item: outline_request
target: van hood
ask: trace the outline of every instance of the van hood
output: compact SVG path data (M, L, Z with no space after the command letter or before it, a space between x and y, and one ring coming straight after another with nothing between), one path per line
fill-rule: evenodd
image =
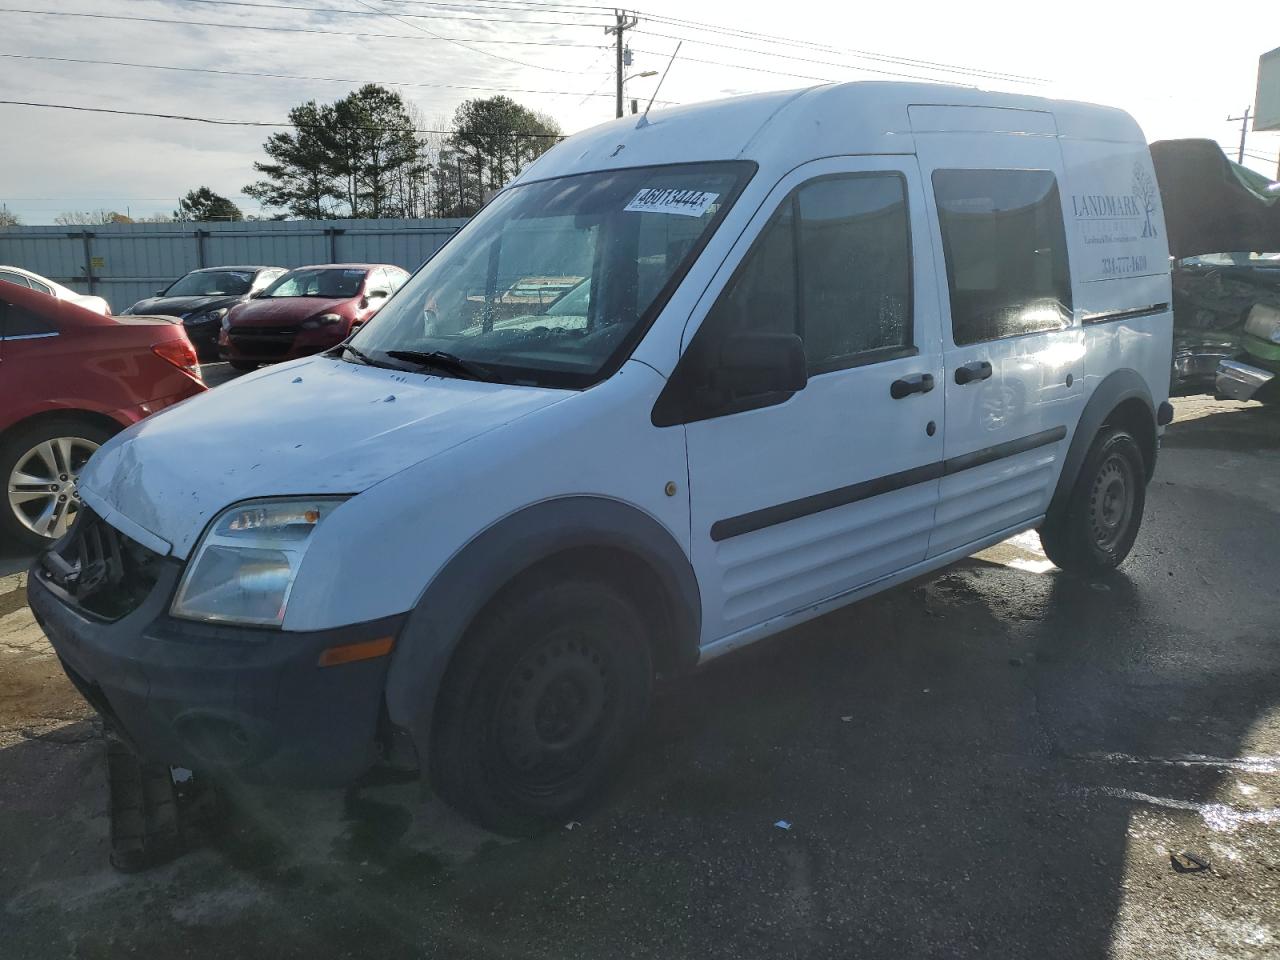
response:
M257 497L289 495L356 494L408 467L573 395L572 391L486 383L365 366L326 357L315 357L260 371L196 397L145 420L116 436L96 452L78 479L83 500L129 534L134 524L151 537L137 537L163 553L158 537L174 556L185 557L211 518L234 502Z

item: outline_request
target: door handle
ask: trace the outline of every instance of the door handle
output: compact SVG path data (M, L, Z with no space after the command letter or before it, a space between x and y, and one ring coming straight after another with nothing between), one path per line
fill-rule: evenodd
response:
M911 375L893 381L890 388L890 394L893 399L902 399L913 394L922 394L930 392L934 387L934 378L932 374L925 373Z
M973 382L987 379L992 376L993 369L991 363L987 361L975 361L956 368L954 374L955 384L963 385Z

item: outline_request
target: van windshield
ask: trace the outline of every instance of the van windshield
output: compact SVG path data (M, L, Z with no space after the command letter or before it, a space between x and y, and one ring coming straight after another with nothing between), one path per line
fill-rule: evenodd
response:
M614 371L630 353L693 258L708 239L754 170L754 164L739 161L646 167L571 176L516 186L499 195L425 266L351 342L359 353L378 362L401 353L447 353L496 380L566 387L585 387Z

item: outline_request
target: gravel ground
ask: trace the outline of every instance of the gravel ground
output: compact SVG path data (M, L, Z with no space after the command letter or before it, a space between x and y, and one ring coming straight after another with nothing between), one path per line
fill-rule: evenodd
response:
M510 842L469 827L412 783L369 784L347 792L235 791L226 821L207 845L147 874L118 875L107 864L106 792L101 731L67 682L24 605L23 557L0 554L0 957L700 957L1262 958L1280 956L1280 659L1274 602L1280 540L1280 411L1193 398L1177 401L1136 549L1120 575L1100 583L1065 578L1045 561L1030 533L962 564L793 630L664 688L637 756L603 802L578 823L536 841ZM1181 873L1170 858L1187 851L1209 866Z

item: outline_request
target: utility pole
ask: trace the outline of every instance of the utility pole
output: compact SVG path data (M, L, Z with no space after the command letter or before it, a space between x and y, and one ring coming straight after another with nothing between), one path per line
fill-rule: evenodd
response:
M1227 117L1228 122L1241 121L1241 131L1238 158L1237 162L1242 166L1244 162L1245 146L1249 120L1251 119L1251 108L1247 106L1242 117Z
M624 10L615 9L615 26L603 28L607 34L614 34L616 38L616 118L624 117L624 71L625 67L624 58L624 37L625 31L634 28L638 22L638 18L630 15Z

